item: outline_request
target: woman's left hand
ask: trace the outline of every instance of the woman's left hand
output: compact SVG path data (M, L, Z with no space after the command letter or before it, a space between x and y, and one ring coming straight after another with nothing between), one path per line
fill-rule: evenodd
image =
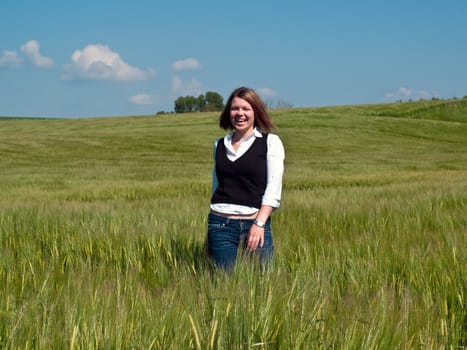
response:
M262 247L264 243L264 228L253 224L250 229L247 242L247 248L252 251L256 250L259 247L257 246Z

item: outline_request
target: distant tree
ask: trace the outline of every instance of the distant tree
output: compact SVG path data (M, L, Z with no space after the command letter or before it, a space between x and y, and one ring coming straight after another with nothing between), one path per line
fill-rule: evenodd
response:
M206 105L206 101L204 95L203 96L202 94L198 96L196 100L197 107L197 111L199 112L204 111L204 109Z
M288 109L293 108L293 104L281 99L271 100L273 99L267 99L263 101L267 109Z
M196 98L192 96L186 96L182 97L178 97L175 102L174 105L174 109L175 113L186 113L199 111L198 104L198 102Z
M156 115L160 115L169 114L175 113L173 112L161 110L157 112Z
M204 100L205 103L202 110L205 111L221 111L224 107L223 98L218 92L207 91Z
M278 99L276 103L276 109L288 109L293 108L293 104L281 99Z

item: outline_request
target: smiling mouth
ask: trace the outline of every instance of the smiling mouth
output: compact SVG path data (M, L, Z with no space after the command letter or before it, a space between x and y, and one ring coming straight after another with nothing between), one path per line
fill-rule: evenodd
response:
M242 123L247 122L247 120L242 118L243 119L235 119L235 122L238 123Z

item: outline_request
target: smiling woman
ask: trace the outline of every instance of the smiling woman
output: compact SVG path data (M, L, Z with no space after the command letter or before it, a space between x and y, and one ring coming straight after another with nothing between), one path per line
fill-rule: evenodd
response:
M248 255L257 255L262 266L269 263L273 253L273 244L271 230L271 212L280 206L284 156L284 149L279 136L270 133L275 127L269 116L264 104L254 90L242 86L232 92L220 117L220 128L233 131L224 138L216 140L214 150L214 165L212 188L211 210L208 220L208 234L207 239L208 251L217 266L231 271L236 260L239 246L246 247Z

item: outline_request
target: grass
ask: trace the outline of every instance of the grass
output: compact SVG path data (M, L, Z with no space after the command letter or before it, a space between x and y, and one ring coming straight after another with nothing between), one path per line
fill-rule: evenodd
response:
M6 349L331 349L464 349L467 345L466 279L467 263L467 109L463 99L406 103L282 110L272 112L287 152L282 207L273 214L273 230L276 253L273 268L259 274L251 264L240 262L231 277L212 272L203 250L210 193L212 146L214 139L224 134L217 126L217 113L160 116L80 119L0 119L0 347Z

